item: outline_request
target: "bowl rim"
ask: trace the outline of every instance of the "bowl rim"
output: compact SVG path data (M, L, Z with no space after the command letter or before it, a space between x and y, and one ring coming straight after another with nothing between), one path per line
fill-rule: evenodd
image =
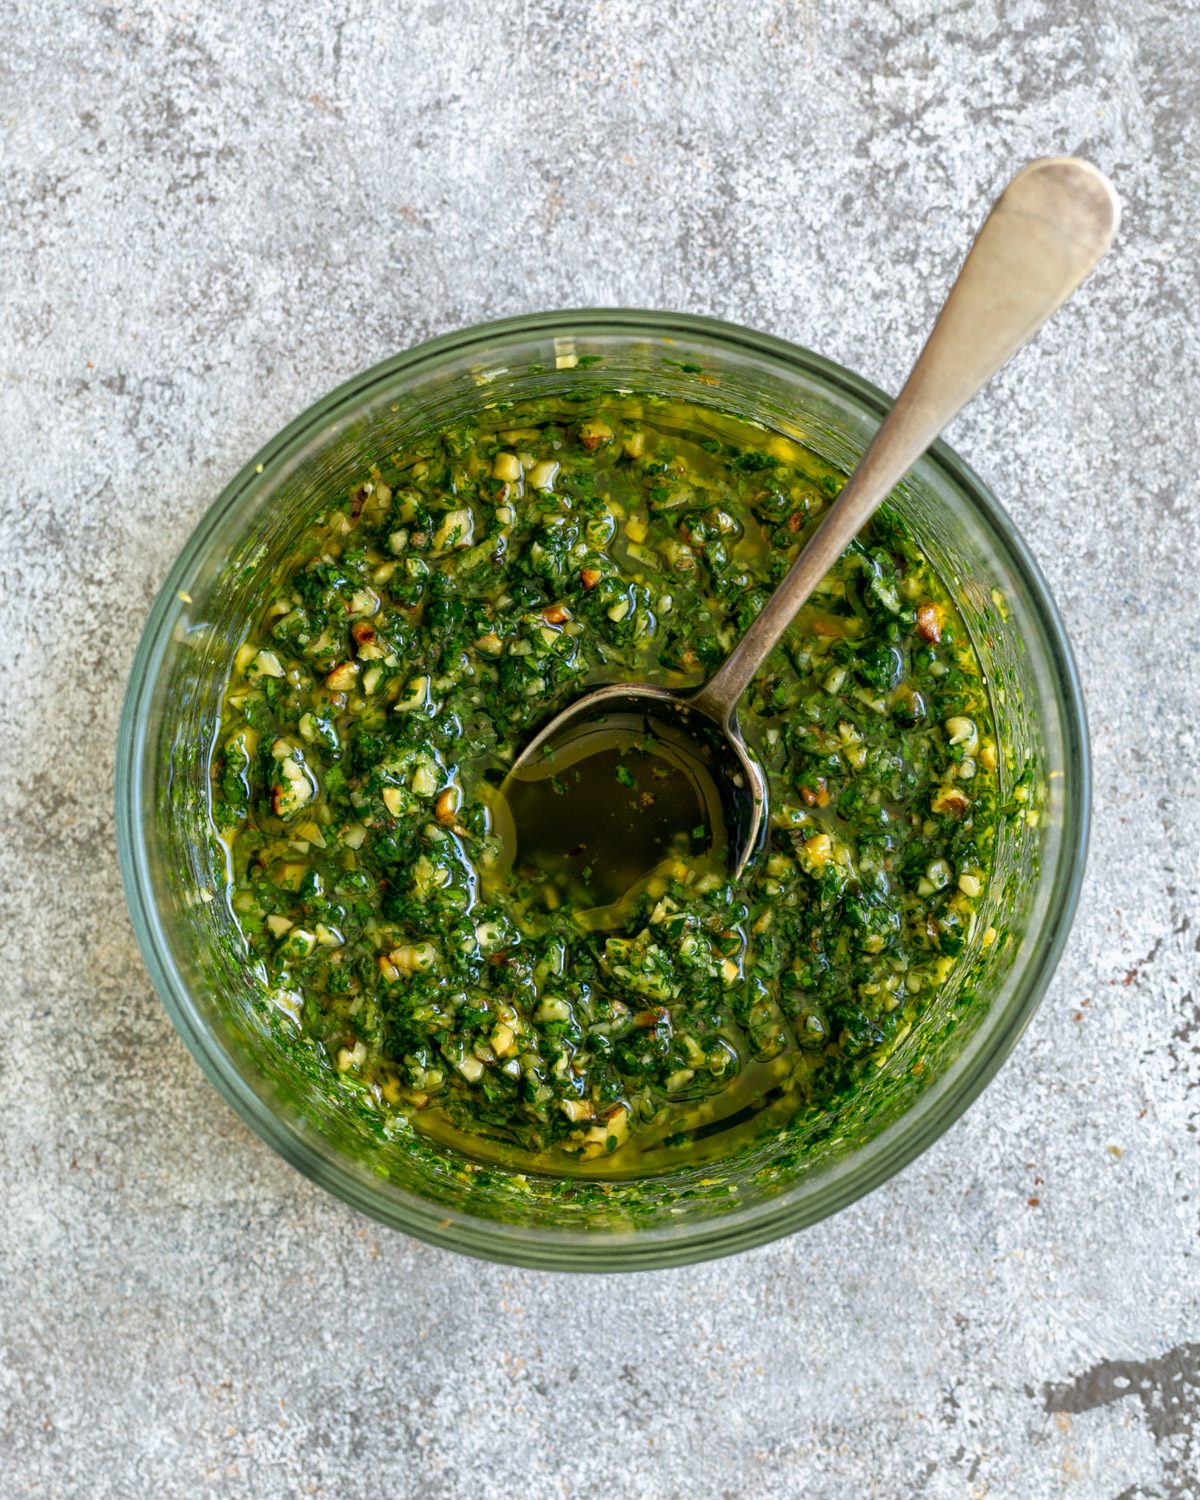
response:
M873 383L801 345L708 316L649 309L581 308L520 315L474 324L419 343L354 375L310 405L262 446L222 489L186 539L154 601L132 662L119 723L114 783L118 860L134 931L155 990L175 1027L209 1080L246 1124L291 1165L360 1212L432 1244L495 1262L535 1268L594 1272L669 1267L736 1253L795 1232L845 1208L899 1172L938 1139L969 1108L1008 1058L1045 994L1069 935L1084 878L1091 812L1091 768L1084 698L1071 646L1045 578L1007 512L972 467L939 438L923 458L969 496L991 531L999 535L1048 646L1048 664L1060 692L1066 786L1062 836L1053 883L1059 897L1055 916L982 1049L958 1072L953 1066L922 1094L919 1106L885 1125L853 1172L831 1173L816 1213L787 1192L746 1214L604 1236L516 1226L445 1210L406 1192L404 1203L373 1201L367 1182L347 1171L336 1154L270 1109L211 1031L200 1021L174 960L156 907L146 845L142 778L151 703L161 664L185 603L180 596L230 515L283 464L322 431L362 406L374 391L429 363L482 346L544 334L705 339L728 351L739 349L839 391L868 415L881 421L893 402Z

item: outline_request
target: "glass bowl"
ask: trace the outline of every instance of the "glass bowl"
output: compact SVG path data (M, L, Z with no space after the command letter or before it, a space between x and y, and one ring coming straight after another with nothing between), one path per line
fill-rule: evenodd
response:
M118 850L134 928L156 987L174 1023L206 1073L243 1119L287 1160L358 1210L432 1243L504 1262L589 1271L664 1266L732 1253L813 1224L882 1183L940 1136L980 1092L1013 1047L1049 982L1070 927L1084 867L1090 779L1084 710L1068 642L1045 582L1009 519L977 476L944 443L935 445L890 500L956 597L986 671L1002 748L1002 794L1011 798L981 919L949 984L870 1080L838 1114L760 1139L725 1161L630 1182L591 1183L521 1174L469 1161L298 1073L276 1040L282 1017L262 1001L245 968L224 894L224 857L207 818L207 765L225 673L244 624L255 582L283 551L295 517L357 481L368 463L418 431L491 403L593 387L655 393L719 408L799 440L841 469L851 469L889 407L888 398L858 377L796 345L706 318L638 311L571 311L504 320L435 339L367 371L318 402L264 447L224 490L185 545L154 605L136 655L120 724L116 785Z

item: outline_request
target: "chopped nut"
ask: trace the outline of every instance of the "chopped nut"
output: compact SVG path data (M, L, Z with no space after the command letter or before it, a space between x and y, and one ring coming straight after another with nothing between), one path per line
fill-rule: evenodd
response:
M511 1027L506 1024L500 1024L493 1032L490 1039L490 1045L497 1056L504 1057L515 1054L517 1050L515 1034Z
M377 612L380 606L380 597L367 587L354 591L347 603L346 608L347 615L358 617L372 615Z
M575 1124L592 1118L593 1112L591 1104L584 1100L566 1099L560 1101L560 1108L565 1116Z
M499 636L494 633L490 632L478 638L475 642L476 649L492 656L499 656L503 650L503 642Z
M432 537L432 547L435 552L441 554L452 550L466 548L472 544L474 537L474 516L469 507L459 507L446 512L442 517Z
M387 656L387 650L376 629L365 620L355 621L351 628L351 633L357 645L357 655L360 660L379 660Z
M543 619L549 624L555 625L564 623L571 618L569 611L560 603L555 603L545 608L541 611Z
M952 876L951 868L945 859L939 858L930 863L926 871L926 878L933 891L945 888L949 883Z
M586 568L580 571L580 583L585 591L592 591L600 581L602 575L599 570L592 568Z
M255 675L268 676L275 678L281 678L285 676L285 670L278 657L273 651L264 649L257 652L252 661Z
M542 1023L549 1022L566 1021L571 1019L571 1010L567 1001L559 997L549 996L543 998L535 1014L535 1020Z
M953 786L943 785L935 793L931 802L932 812L939 814L951 814L960 816L966 812L970 804L967 796L960 790Z
M331 671L325 678L325 685L333 691L342 692L350 691L354 687L359 670L358 663L348 661L340 664Z
M580 1155L585 1158L592 1158L614 1150L624 1142L628 1134L629 1111L624 1105L618 1105L605 1112L598 1123L591 1126L584 1134L584 1145Z
M552 460L544 460L535 464L529 473L528 480L531 487L537 490L547 491L552 488L554 479L559 467L559 462Z
M595 418L591 418L581 423L579 429L579 440L584 449L590 453L594 452L601 446L611 441L613 436L612 429L605 421Z
M925 602L918 607L916 615L917 630L923 639L932 643L940 642L943 614L940 606L930 602Z
M397 699L393 706L393 713L413 712L424 707L429 701L430 678L427 674L411 678L405 686L404 696Z
M814 787L803 786L800 790L801 799L808 805L824 807L829 804L830 799L825 778L819 776Z
M410 799L403 788L392 786L384 787L381 795L385 806L390 814L394 817L401 817L410 805Z
M435 817L438 822L446 826L454 826L459 802L459 793L457 787L450 787L440 793L435 803Z
M431 796L436 792L438 785L438 775L429 762L422 762L414 771L410 781L411 790L418 796Z
M292 754L285 754L278 765L282 780L271 788L272 811L281 818L289 818L313 800L314 790L312 783L298 760Z
M354 1066L360 1066L366 1059L366 1049L362 1041L357 1041L352 1048L340 1048L337 1054L336 1063L338 1071L345 1072Z
M404 944L391 951L387 956L391 963L402 973L422 972L431 968L436 961L437 951L433 943L427 940L416 944Z
M684 1033L682 1040L688 1055L688 1064L694 1068L704 1066L707 1061L707 1055L705 1051L697 1042L693 1036Z
M521 478L522 471L520 462L516 454L508 451L503 451L497 454L493 462L492 473L493 477L506 483L515 482Z

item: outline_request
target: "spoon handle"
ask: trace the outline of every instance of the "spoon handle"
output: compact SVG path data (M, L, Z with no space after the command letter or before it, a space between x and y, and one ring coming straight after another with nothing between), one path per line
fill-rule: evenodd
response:
M1036 159L1016 175L999 197L978 234L901 393L837 499L790 570L725 662L693 699L697 707L722 723L730 719L736 702L796 614L857 533L916 460L989 379L1029 339L1083 281L1114 240L1121 206L1111 183L1094 165L1074 157Z

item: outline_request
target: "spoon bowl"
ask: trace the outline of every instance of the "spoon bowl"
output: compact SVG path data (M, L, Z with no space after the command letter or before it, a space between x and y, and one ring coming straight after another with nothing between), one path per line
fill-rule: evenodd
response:
M712 714L701 691L680 692L649 685L612 684L594 690L550 719L525 746L502 783L494 812L506 858L500 873L531 864L559 896L569 896L588 927L603 929L622 925L632 898L684 856L694 873L707 862L725 878L738 878L763 839L767 781L759 761L743 739L735 716Z

